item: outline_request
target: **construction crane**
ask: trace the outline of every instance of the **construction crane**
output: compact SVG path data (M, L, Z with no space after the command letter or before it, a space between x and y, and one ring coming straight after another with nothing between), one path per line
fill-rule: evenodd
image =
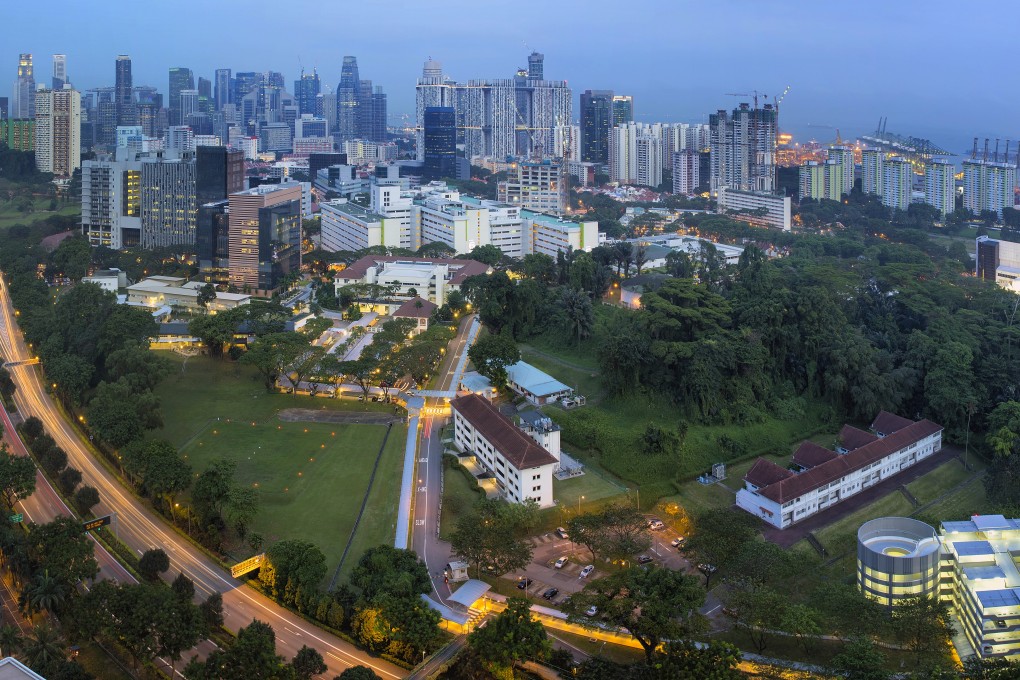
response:
M789 92L792 86L787 86L783 91L778 97L774 97L773 102L778 116L779 106Z
M761 93L757 90L752 90L752 93L725 93L726 96L748 97L752 97L754 102L754 108L757 109L759 96L767 99L767 95Z

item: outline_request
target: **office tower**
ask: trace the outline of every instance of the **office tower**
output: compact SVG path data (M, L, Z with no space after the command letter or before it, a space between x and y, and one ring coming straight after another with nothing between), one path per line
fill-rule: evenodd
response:
M700 184L699 160L698 151L690 149L685 149L680 151L673 152L672 157L673 187L673 194L678 195L694 196Z
M456 176L456 111L451 107L427 107L424 112L424 161L423 178L428 180L444 178L451 178Z
M53 66L52 85L52 90L58 90L62 89L64 85L69 83L66 72L66 55L62 54L54 54L52 57Z
M883 189L883 182L882 182L885 154L881 151L877 149L863 149L862 154L861 174L862 178L862 193L871 194L881 196Z
M118 160L87 160L82 165L82 233L93 246L104 246L115 249L138 245L141 226L141 163L132 155L130 159Z
M611 181L627 184L655 187L662 183L662 147L661 124L649 125L637 123L628 123L611 128L610 135L609 164Z
M810 161L799 167L799 200L810 199L818 200L825 199L839 201L842 197L844 185L844 168L842 163L839 159L831 158L823 162Z
M199 103L199 94L197 89L184 89L179 92L178 116L176 125L182 125L186 124L188 115L200 112Z
M116 122L116 126L126 126L135 125L138 121L137 111L133 101L132 61L129 55L119 55L116 60L114 98Z
M523 209L542 213L561 214L567 207L569 190L567 181L566 164L558 161L521 161L511 170L507 179L497 185L497 196L498 200Z
M315 68L311 74L305 74L302 68L301 77L294 82L294 97L297 103L300 114L308 114L317 115L321 113L316 110L317 105L316 101L321 89L320 79Z
M319 137L324 138L329 136L328 120L308 114L303 114L295 122L295 138L300 138Z
M197 211L195 187L195 164L193 154L184 154L175 158L164 158L157 162L144 162L141 167L141 247L148 248L195 244Z
M765 104L763 108L753 110L746 102L730 113L722 109L709 116L711 160L710 188L715 195L721 187L746 191L771 192L775 190L775 167L778 136L778 122L775 110L771 104Z
M947 216L955 211L955 199L956 195L955 182L955 168L954 164L943 159L934 159L925 166L925 202L938 209L943 217Z
M165 148L168 150L174 150L180 152L194 150L194 132L189 126L170 126L167 130L165 141Z
M994 212L1001 219L1003 207L1013 207L1016 182L1016 167L1010 164L983 160L971 159L963 162L963 207L978 215L985 211Z
M214 99L214 103L216 111L221 111L226 104L232 103L231 70L230 68L215 69Z
M53 174L59 177L69 177L81 164L80 154L81 148L80 135L81 117L80 94L69 87L59 90L42 89L36 92L35 161L39 171Z
M224 199L213 202L199 203L196 227L196 252L199 268L199 280L220 285L229 285L229 201Z
M358 107L361 99L360 92L360 82L356 57L352 56L344 56L343 61L340 81L337 88L337 124L339 140L341 143L348 140L358 138Z
M244 190L244 176L245 168L243 151L229 149L223 146L198 146L196 150L196 199L198 205L224 200L230 194Z
M626 95L615 95L612 99L612 111L613 125L616 126L634 122L634 115L633 100L632 96Z
M581 158L583 162L602 163L607 163L609 159L609 132L612 126L612 113L611 106L613 92L605 90L586 90L580 98Z
M243 98L255 88L260 79L260 74L253 72L238 72L232 82L232 92L230 102L236 105L240 109L240 104ZM246 124L246 121L241 121L242 125Z
M168 99L167 106L169 111L168 120L169 125L181 125L183 120L181 109L181 93L185 90L195 90L195 85L193 75L190 69L183 67L174 67L169 69L169 80Z
M882 200L883 204L891 208L905 211L909 207L912 195L914 174L911 164L905 158L893 157L885 160L883 168L883 175L882 179L883 187Z
M270 123L261 127L259 134L259 152L265 152L288 151L293 149L292 138L290 128L286 123Z
M364 137L370 140L378 142L384 142L388 139L387 122L388 109L387 96L384 92L382 86L375 86L371 94L371 114L368 118L369 125L367 130L362 132Z
M198 111L205 113L211 113L214 104L212 92L212 82L205 78L199 77L197 82L198 102Z
M533 80L544 80L544 55L534 50L528 57L528 79Z
M269 292L276 289L285 275L300 270L300 240L302 189L300 184L290 183L285 185L275 184L263 185L229 195L229 230L229 284L240 290Z
M424 130L425 110L434 107L454 107L454 89L452 84L443 76L441 63L430 59L424 64L421 78L418 79L416 87L416 159L425 160Z
M853 190L855 178L855 163L853 147L848 145L831 146L828 151L828 159L838 162L842 168L842 194L848 194Z
M21 53L19 57L17 79L13 85L10 117L18 119L35 119L35 93L36 87L33 72L33 59L31 53Z

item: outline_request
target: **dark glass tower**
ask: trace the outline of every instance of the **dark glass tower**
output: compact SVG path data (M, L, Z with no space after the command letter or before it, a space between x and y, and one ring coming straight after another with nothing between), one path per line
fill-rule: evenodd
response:
M424 114L424 178L429 180L447 177L456 177L456 115L453 107L426 107Z
M223 106L232 102L231 95L231 69L227 68L223 69L216 69L215 74L215 85L214 94L215 108L217 111L222 110Z
M294 82L294 96L298 105L300 114L316 114L316 101L321 89L321 84L317 72L313 69L312 74L306 74L302 71L300 78Z
M337 125L339 133L339 143L357 138L359 117L358 116L358 108L361 98L360 88L361 82L359 78L356 56L344 56L340 80L337 90Z
M169 69L169 99L167 103L169 112L169 125L182 125L181 106L181 99L180 94L182 90L191 90L195 89L194 77L190 69L182 67L174 67Z
M132 98L132 64L130 56L124 55L119 55L116 60L115 87L116 126L137 125L138 121L137 111Z
M528 79L535 80L544 80L544 55L536 51L531 53L528 57Z
M226 199L229 194L244 190L244 152L239 150L229 150L223 146L199 146L196 150L196 196L198 205Z
M609 135L612 124L612 103L613 95L612 91L600 90L586 90L580 97L581 157L582 162L607 163L609 155Z
M211 113L213 103L212 90L212 82L205 78L199 77L197 87L199 99L198 108L201 113Z

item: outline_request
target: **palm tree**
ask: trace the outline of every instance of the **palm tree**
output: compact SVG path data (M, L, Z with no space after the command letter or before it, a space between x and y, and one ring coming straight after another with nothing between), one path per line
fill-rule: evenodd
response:
M565 314L568 325L577 338L578 346L580 346L581 340L591 334L594 324L594 314L591 301L584 291L566 288L563 292L560 302L560 306Z
M52 576L46 571L37 574L30 584L24 591L21 598L21 606L23 611L30 615L42 610L54 613L64 604L66 595L65 586L58 579Z
M0 627L0 656L10 656L22 646L23 642L19 628L12 625L4 625Z
M32 636L28 638L23 648L24 656L27 663L33 670L45 670L55 663L65 658L65 647L56 630L48 624L44 623L34 627Z

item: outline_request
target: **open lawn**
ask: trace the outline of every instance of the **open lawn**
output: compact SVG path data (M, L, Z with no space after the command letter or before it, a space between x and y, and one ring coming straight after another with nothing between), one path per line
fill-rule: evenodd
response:
M466 512L477 500L484 498L484 494L471 475L464 467L455 467L444 457L443 466L444 470L442 508L440 523L440 538L447 541L455 528L456 520Z
M917 500L922 505L932 501L949 490L953 488L975 473L966 470L959 459L954 458L916 480L907 485L907 489Z
M365 404L287 395L270 395L243 367L203 357L193 357L185 364L176 356L175 373L158 387L164 410L165 427L155 433L175 443L197 473L205 469L211 461L222 456L236 461L235 482L259 488L260 510L250 530L261 533L267 544L283 539L305 539L317 544L326 555L329 578L338 564L362 504L374 463L387 431L385 424L338 424L279 421L275 412L288 407L366 409ZM406 430L403 422L392 425L369 498L370 510L364 516L342 571L348 572L366 548L393 540ZM242 558L251 551L246 546L233 545L232 557ZM367 408L378 410L381 405L367 404Z
M857 531L863 523L872 519L889 516L909 516L913 511L913 507L902 493L896 490L816 532L815 536L829 552L833 556L854 550L856 545L856 535Z
M965 486L955 491L936 503L925 508L918 514L918 518L936 525L942 521L966 520L975 515L989 512L991 508L987 499L982 477L978 478Z
M52 215L71 216L80 216L82 207L77 203L60 203L56 211L49 211L51 198L34 198L33 203L33 211L25 214L19 210L20 199L13 201L6 201L0 200L0 229L5 229L16 224L29 225L37 221L41 221Z

